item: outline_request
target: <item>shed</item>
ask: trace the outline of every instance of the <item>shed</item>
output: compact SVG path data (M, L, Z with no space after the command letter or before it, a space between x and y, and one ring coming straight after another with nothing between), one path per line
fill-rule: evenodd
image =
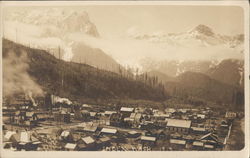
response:
M92 133L96 132L98 127L96 126L86 126L84 129L84 131L89 132L94 132Z
M214 149L214 146L212 145L206 144L205 143L204 148L210 150Z
M131 114L134 110L134 108L125 107L121 107L120 111L123 112L131 112Z
M16 135L16 132L12 131L7 131L5 135L4 134L4 138L5 140L3 141L7 140L5 141L9 141L13 140L14 136L15 133Z
M96 141L91 137L90 136L82 138L82 140L85 144L90 145L88 144L92 144Z
M117 133L117 129L107 128L102 128L101 133L110 134L116 134Z
M173 144L182 145L186 145L186 141L184 140L174 139L170 139L170 143Z
M156 141L156 137L146 136L141 136L141 140L144 141L148 141L155 142Z
M192 145L198 147L203 147L204 143L199 141L194 141Z
M68 150L71 150L72 151L76 149L77 145L78 144L68 143L67 143L64 148Z
M68 131L64 131L60 134L62 135L60 136L65 138L69 136L70 134L70 132Z

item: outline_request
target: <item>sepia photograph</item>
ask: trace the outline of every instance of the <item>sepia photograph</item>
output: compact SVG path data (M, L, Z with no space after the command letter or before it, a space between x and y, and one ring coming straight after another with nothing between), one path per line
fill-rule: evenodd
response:
M69 151L106 151L111 152L124 151L159 151L163 152L176 151L242 151L248 144L246 123L249 119L247 105L249 97L246 85L248 81L249 69L247 65L249 61L247 45L249 44L246 23L246 13L243 6L231 5L181 5L150 3L121 3L95 4L89 3L65 5L34 2L28 5L11 5L7 3L1 7L2 49L2 122L1 137L2 141L1 150L6 152L33 151Z

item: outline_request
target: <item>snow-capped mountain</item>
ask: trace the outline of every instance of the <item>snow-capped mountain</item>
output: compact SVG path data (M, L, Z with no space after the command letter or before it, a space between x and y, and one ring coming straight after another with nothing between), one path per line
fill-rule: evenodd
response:
M100 36L94 23L92 23L89 17L88 13L83 10L78 10L59 8L49 8L47 9L44 8L40 9L18 10L14 12L9 13L5 16L4 27L4 38L5 38L30 47L35 48L46 50L56 57L68 61L79 62L103 69L116 72L119 70L120 66L112 57L106 54L103 50L92 47L87 44L82 40L76 40L77 37L86 38L99 39ZM76 38L75 35L78 35Z
M132 38L140 40L145 40L156 43L165 43L169 45L182 46L199 46L204 47L221 45L225 46L229 48L233 48L242 47L244 42L244 35L242 34L231 36L226 35L222 35L215 33L214 32L211 28L205 25L199 25L194 28L188 31L180 33L172 33L166 34L162 33L144 34L130 34L129 37Z
M150 59L146 59L141 61L141 63L143 66L144 71L153 72L151 71L156 71L171 77L177 77L187 72L193 72L205 74L211 78L221 82L227 84L240 87L244 86L244 62L243 60L235 59L225 59L221 61L215 60L201 60L191 61L165 60L160 62L154 61Z
M178 76L183 73L188 71L205 73L206 72L211 68L215 67L219 62L220 61L214 60L192 60L194 61L189 60L185 61L186 60L169 60L155 61L151 59L148 58L146 59L141 60L141 64L143 67L144 71L158 71L172 77Z
M204 25L200 25L184 32L178 33L164 33L160 32L151 34L133 33L133 30L129 35L129 39L123 37L111 38L100 37L95 24L90 19L88 13L83 10L79 10L67 8L38 8L17 10L4 15L4 37L10 40L35 48L47 50L59 58L59 49L61 54L61 58L67 61L80 62L84 62L87 64L112 71L119 70L119 64L137 69L140 68L141 72L158 71L169 76L177 76L182 73L187 71L200 72L206 72L210 68L215 66L222 60L230 58L237 59L242 59L244 56L243 51L244 35L238 35L232 36L216 34L210 27Z
M87 12L80 10L61 9L55 8L51 8L43 9L45 8L41 9L21 10L20 10L10 13L6 16L5 15L5 20L8 21L17 21L26 24L30 24L38 26L41 26L45 28L44 32L44 36L51 36L56 34L57 33L64 33L80 32L85 33L92 36L96 37L100 36L95 25L91 22Z

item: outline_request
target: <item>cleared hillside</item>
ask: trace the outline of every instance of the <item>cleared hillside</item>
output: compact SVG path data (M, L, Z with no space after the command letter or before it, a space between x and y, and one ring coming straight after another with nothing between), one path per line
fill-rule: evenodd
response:
M15 55L15 60L11 64L24 63L28 65L25 66L28 74L34 82L38 84L44 92L54 94L74 100L83 101L86 99L100 100L117 99L137 99L159 101L166 100L167 96L162 88L153 87L138 80L131 79L115 73L98 69L85 64L81 64L59 60L44 50L32 49L7 40L3 40L3 61L8 61ZM4 83L2 84L8 85L10 77L7 72L8 68L12 65L4 65L7 62L3 62L4 75ZM17 71L14 75L19 75ZM20 67L17 64L16 67Z

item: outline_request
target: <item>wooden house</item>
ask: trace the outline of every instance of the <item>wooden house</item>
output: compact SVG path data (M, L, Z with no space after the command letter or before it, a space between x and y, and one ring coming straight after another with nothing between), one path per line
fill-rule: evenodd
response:
M186 120L172 119L167 119L167 130L170 131L174 132L178 132L186 134L189 133L191 125L191 121L190 120Z

